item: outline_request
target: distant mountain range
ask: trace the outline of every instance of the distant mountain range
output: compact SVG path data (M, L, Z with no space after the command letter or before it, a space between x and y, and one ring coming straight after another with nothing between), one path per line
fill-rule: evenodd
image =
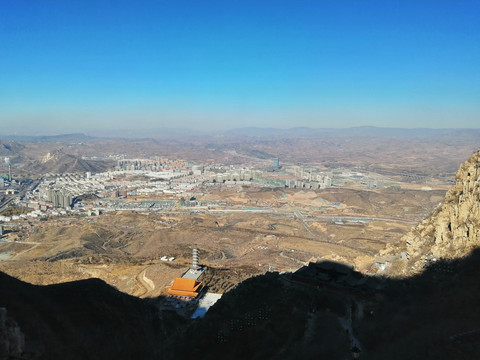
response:
M420 138L446 138L450 137L472 139L480 139L480 129L442 129L420 128L392 128L368 126L345 128L320 128L296 127L287 129L252 127L248 127L217 131L198 130L177 128L164 128L132 130L118 130L100 131L87 135L80 133L46 136L4 135L0 138L21 142L52 143L58 142L63 143L86 142L101 138L118 139L140 139L144 138L159 139L174 139L179 140L183 139L222 138L273 138L277 139L286 138L331 138L364 137Z
M335 128L318 128L298 127L287 129L266 128L250 127L234 129L226 131L224 135L237 136L260 137L291 138L326 138L349 137L381 137L412 138L442 137L455 134L457 136L461 135L480 137L480 129L441 129L419 128L390 128L367 126L355 127L339 129Z
M52 143L61 142L63 143L84 142L95 139L96 137L86 135L82 133L75 133L71 134L66 134L46 136L45 135L39 136L10 135L4 135L0 137L3 139L10 140L18 142L45 143Z

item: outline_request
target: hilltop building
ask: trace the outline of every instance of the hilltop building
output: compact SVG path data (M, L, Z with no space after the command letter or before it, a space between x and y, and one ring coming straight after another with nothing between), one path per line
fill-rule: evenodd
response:
M202 283L197 281L194 279L179 278L175 278L173 283L167 292L167 294L185 297L196 298L199 294L203 287Z

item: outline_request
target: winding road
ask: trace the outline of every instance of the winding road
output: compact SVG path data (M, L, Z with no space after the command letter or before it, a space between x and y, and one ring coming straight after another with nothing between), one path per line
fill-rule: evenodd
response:
M137 281L145 288L145 293L142 294L141 297L146 297L150 295L155 289L155 285L153 281L146 276L146 271L148 267L144 269L136 276Z

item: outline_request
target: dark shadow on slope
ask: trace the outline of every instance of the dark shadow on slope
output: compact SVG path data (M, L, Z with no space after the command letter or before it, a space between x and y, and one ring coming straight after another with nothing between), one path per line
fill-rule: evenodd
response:
M0 307L7 308L8 316L16 322L25 336L25 353L23 358L46 359L154 359L161 358L161 346L166 336L173 335L172 329L181 321L175 314L166 312L160 313L150 300L143 300L120 292L98 278L46 286L37 286L25 283L0 272Z
M480 249L463 259L450 261L441 260L428 266L422 274L403 279L365 277L346 265L330 262L309 265L292 274L269 273L246 280L224 295L209 311L204 318L193 320L179 318L172 312L160 312L153 303L162 299L142 300L119 292L102 281L95 279L42 287L24 283L4 274L0 274L0 307L4 307L25 334L27 347L33 345L31 354L43 359L182 359L186 358L209 359L348 359L353 357L352 348L359 346L361 359L480 359L480 266Z
M375 310L372 316L367 316L354 327L365 349L365 358L370 359L392 358L399 359L480 359L480 288L478 280L480 276L480 249L475 249L467 258L452 260L440 260L427 266L422 274L409 278L398 280L389 279L383 292L382 299L375 303Z
M189 346L179 346L175 339L171 339L172 359L194 357L209 359L224 357L231 359L353 359L352 348L360 347L360 359L480 359L480 287L477 282L480 277L480 250L476 250L467 258L453 261L441 260L429 266L422 274L407 279L397 279L364 277L347 266L332 262L313 264L302 268L294 274L271 273L250 279L240 284L214 305L203 319L196 320L187 329L184 337L189 339Z

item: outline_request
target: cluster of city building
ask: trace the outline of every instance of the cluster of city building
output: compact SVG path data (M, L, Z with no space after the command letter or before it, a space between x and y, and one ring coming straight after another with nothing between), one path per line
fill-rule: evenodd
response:
M328 172L320 172L316 169L309 168L298 166L294 166L287 169L287 172L293 175L296 179L289 179L285 180L285 186L288 188L311 189L323 189L332 187L332 182L333 174Z
M228 181L230 182L251 181L255 178L258 172L253 170L247 169L231 169L221 173L214 173L209 176L209 181L213 183L224 183Z
M308 189L324 189L332 187L334 172L321 172L317 169L298 166L282 168L278 159L273 159L273 163L268 170L261 170L245 167L238 168L231 165L212 165L206 166L182 160L172 160L163 158L147 159L133 159L119 158L114 169L106 172L93 174L89 172L82 174L59 174L47 173L30 188L25 187L13 203L21 207L32 209L27 213L11 216L0 216L0 221L7 221L30 217L40 217L73 213L80 214L94 215L104 211L132 210L141 211L156 211L181 207L218 207L220 202L207 202L197 201L194 194L201 194L204 186L216 186L223 184L230 186L237 184L252 184L257 186L272 187L283 186L287 188ZM348 172L336 172L335 185L340 185L349 179L355 179L369 188L383 188L383 182L360 173ZM15 180L10 181L0 178L0 188L6 186L8 191L20 190L20 185L13 187ZM167 196L158 198L162 194ZM89 199L88 204L84 200Z
M323 189L328 188L332 186L332 179L328 177L324 177L321 181L313 181L291 180L286 180L286 182L285 186L288 188L311 189Z
M117 161L117 165L115 170L137 170L157 172L158 171L187 171L189 168L189 162L182 160L175 160L164 158L157 157L154 159L122 159Z

